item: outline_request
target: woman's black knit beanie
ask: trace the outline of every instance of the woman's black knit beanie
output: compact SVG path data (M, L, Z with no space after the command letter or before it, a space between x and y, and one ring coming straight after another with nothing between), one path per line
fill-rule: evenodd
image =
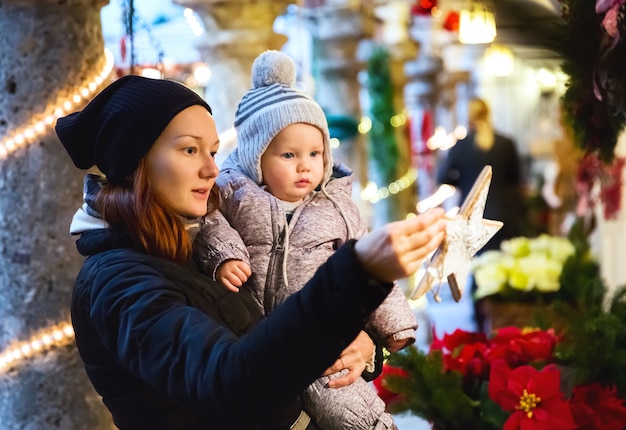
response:
M55 129L60 140L77 168L86 169L97 166L110 182L120 182L134 172L143 158L172 119L183 110L194 105L201 105L211 113L209 105L196 92L181 84L173 81L129 75L117 80L103 90L82 110L58 119Z

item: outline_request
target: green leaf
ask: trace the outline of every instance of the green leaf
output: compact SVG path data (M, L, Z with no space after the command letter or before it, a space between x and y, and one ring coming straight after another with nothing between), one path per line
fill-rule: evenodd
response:
M465 430L484 427L475 427L480 420L477 411L478 403L463 392L463 377L459 371L444 371L441 351L434 351L429 354L423 353L413 346L400 352L391 354L388 361L389 365L403 369L408 373L408 377L393 375L386 376L386 387L391 391L402 394L401 399L390 406L390 410L395 413L410 412L431 422L436 426L448 430Z

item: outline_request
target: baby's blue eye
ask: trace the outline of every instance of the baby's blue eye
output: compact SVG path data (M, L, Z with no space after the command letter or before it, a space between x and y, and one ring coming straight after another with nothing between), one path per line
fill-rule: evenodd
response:
M290 159L294 157L294 154L292 153L286 153L282 154L283 157L289 159Z

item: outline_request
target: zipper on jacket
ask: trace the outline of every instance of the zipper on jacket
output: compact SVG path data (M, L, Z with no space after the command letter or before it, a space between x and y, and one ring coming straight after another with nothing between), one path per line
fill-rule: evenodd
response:
M284 230L279 234L275 245L273 246L268 266L268 270L265 283L263 304L265 316L270 315L273 309L276 305L276 292L277 288L276 283L277 262L279 262L279 258L283 256L284 252L284 241L283 237L287 227L285 226Z

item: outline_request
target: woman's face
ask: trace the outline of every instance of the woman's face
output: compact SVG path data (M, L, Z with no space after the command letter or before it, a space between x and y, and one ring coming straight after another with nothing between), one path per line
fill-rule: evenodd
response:
M174 211L183 217L196 217L204 215L207 210L207 202L209 195L219 171L214 159L219 147L219 139L213 118L205 108L199 105L194 105L178 113L167 126L151 148L145 158L148 183L152 189L169 203Z

